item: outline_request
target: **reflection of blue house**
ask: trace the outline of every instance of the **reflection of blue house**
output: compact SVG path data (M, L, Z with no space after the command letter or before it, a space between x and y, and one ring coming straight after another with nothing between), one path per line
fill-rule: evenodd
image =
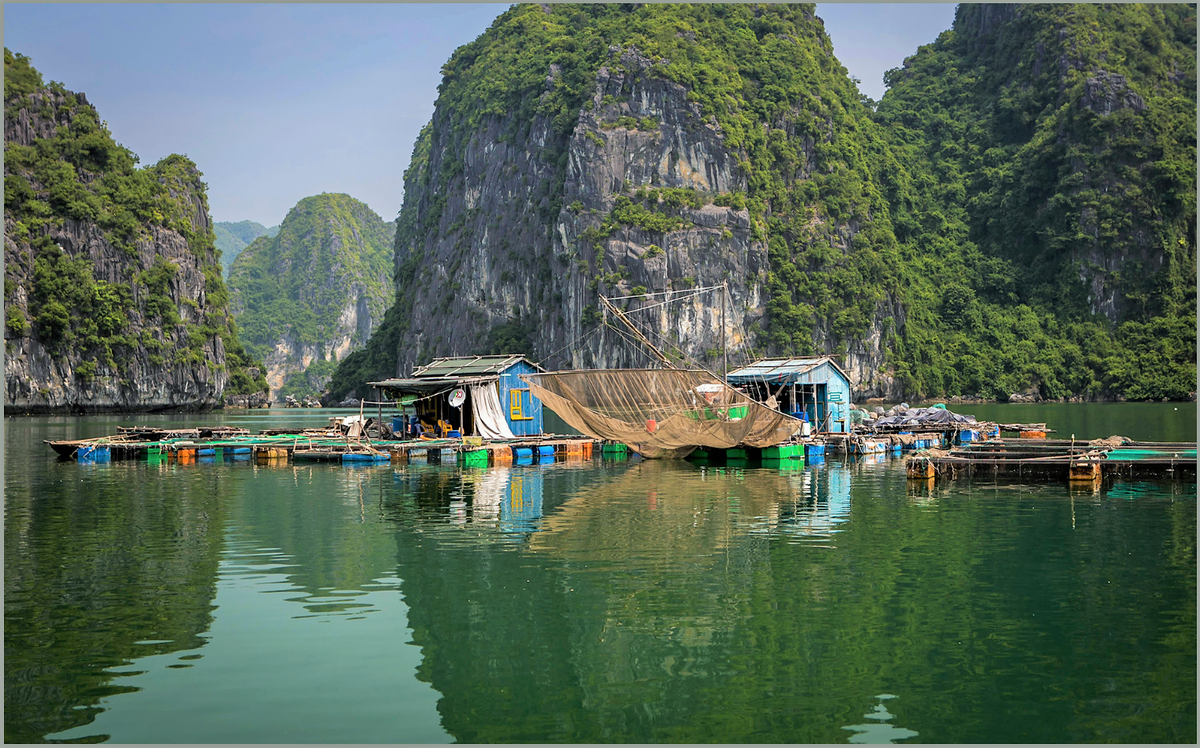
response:
M542 517L543 483L542 471L538 469L518 469L511 471L505 494L499 508L500 529L504 531L528 533L535 532L539 529L539 521Z
M782 512L780 528L785 533L815 537L828 537L840 531L839 526L849 521L851 512L850 471L845 465L835 464L819 469L807 468L795 493L797 501L791 512Z
M491 438L509 435L502 432L506 429L514 436L525 436L543 433L542 403L530 393L529 386L519 378L521 374L536 373L544 370L521 355L443 357L414 370L410 378L392 379L370 383L414 411L426 424L433 425L443 419L465 435L481 435ZM448 404L447 396L460 387L467 395L461 409Z
M770 397L775 398L781 411L809 421L817 432L848 432L850 428L849 418L850 388L848 376L830 357L811 358L767 359L758 361L729 373L727 379L728 383L743 390L750 396L764 402Z

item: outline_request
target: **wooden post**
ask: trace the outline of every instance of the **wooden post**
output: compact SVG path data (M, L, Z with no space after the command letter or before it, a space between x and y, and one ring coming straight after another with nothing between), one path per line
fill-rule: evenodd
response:
M722 295L721 314L721 326L723 349L723 382L727 384L728 369L727 348L728 335L726 328L725 308L728 295L728 281L724 280L722 287L723 291Z

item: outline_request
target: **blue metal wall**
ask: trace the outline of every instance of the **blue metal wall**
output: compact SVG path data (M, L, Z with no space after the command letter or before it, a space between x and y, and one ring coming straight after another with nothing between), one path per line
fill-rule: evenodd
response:
M787 381L797 384L816 385L816 402L808 400L806 405L810 421L815 429L831 431L836 433L849 431L850 425L849 417L850 387L848 380L829 362L825 362L810 371L787 376ZM776 386L784 380L771 378L771 386ZM736 383L744 379L731 377L730 381ZM749 376L744 381L754 381Z
M826 393L830 418L829 430L835 432L847 432L850 428L849 414L850 394L850 387L848 381L828 362L818 367L815 373L819 373L825 378L827 386Z
M513 434L519 436L535 435L543 433L543 407L541 402L529 392L529 385L519 378L521 374L535 373L537 369L527 362L522 360L514 364L502 373L499 378L499 392L501 405ZM520 392L519 418L514 418L514 392Z

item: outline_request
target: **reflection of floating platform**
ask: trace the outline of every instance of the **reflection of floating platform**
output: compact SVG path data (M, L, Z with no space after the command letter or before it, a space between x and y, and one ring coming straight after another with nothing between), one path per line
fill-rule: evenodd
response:
M1103 444L1034 438L1030 439L1003 439L964 445L946 452L936 451L912 454L907 461L908 476L913 479L946 478L977 476L989 477L1067 479L1078 482L1099 480L1109 476L1132 477L1167 477L1195 481L1197 453L1196 443L1112 442Z

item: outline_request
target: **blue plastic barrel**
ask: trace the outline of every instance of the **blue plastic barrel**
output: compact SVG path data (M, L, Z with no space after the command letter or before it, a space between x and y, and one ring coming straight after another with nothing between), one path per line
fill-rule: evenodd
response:
M342 454L342 462L375 463L389 461L391 456L385 454L378 455L374 454L349 453Z
M111 454L109 446L82 446L77 449L77 462L89 462L102 463L110 461Z
M540 457L541 456L553 456L555 452L555 447L548 445L543 445L538 447Z
M215 449L211 448L202 448L197 450L197 457L214 456L215 454Z
M533 453L531 448L514 448L514 456L519 459L522 458L531 458Z
M231 449L234 455L250 455L252 450L248 447L239 447Z

